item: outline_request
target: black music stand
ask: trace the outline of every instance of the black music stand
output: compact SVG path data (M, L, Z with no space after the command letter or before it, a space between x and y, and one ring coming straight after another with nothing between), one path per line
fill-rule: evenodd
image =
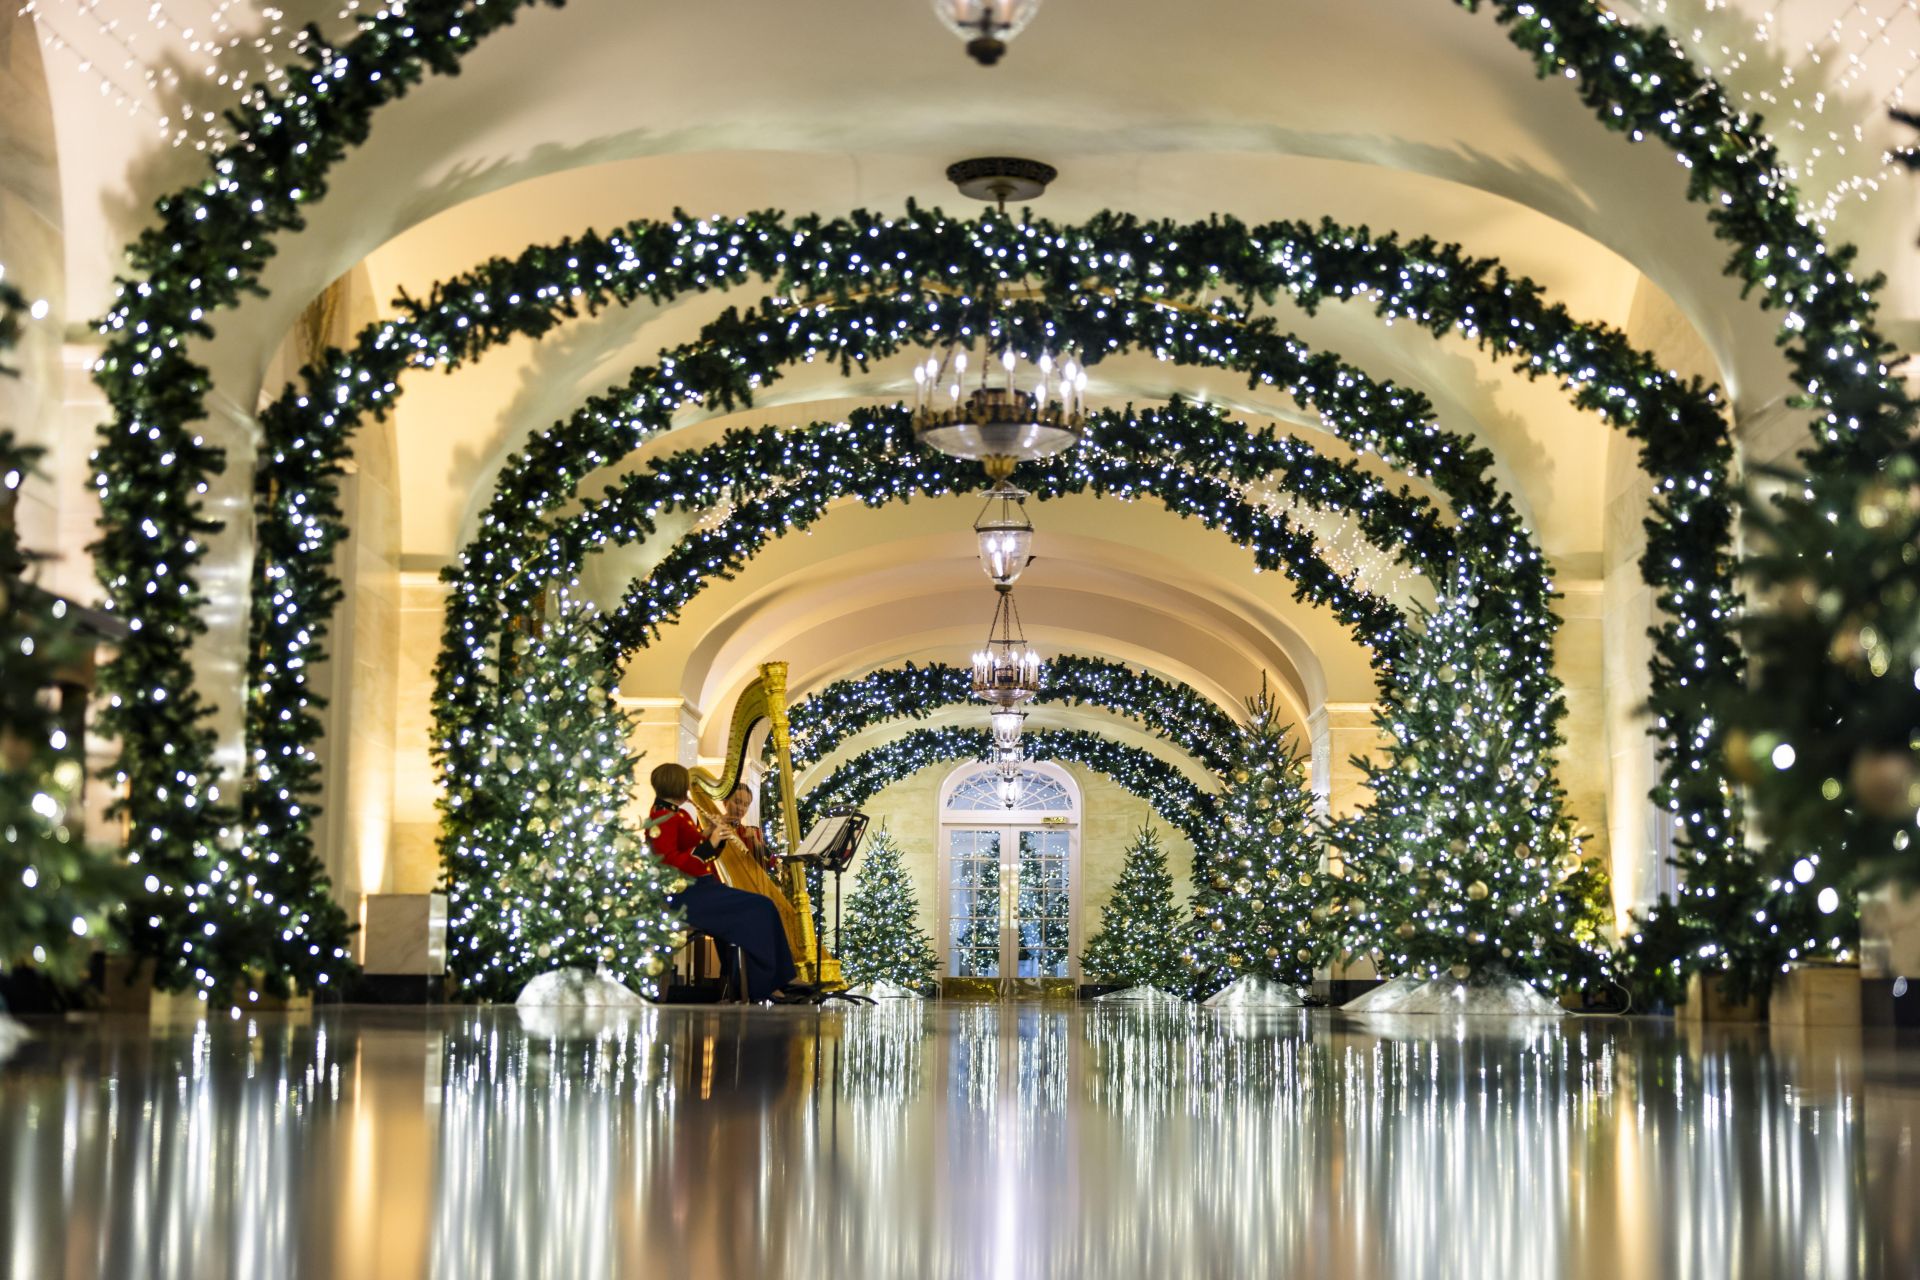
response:
M792 859L804 866L816 865L835 877L835 905L834 950L838 951L842 909L842 876L853 860L869 823L867 815L851 809L831 809L826 811L807 834Z

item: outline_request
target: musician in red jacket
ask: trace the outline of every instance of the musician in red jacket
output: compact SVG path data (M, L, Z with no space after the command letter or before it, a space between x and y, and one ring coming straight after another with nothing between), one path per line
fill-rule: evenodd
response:
M747 996L754 1003L782 997L782 990L797 974L776 906L768 898L721 884L713 867L728 839L736 838L730 825L723 822L704 835L687 805L691 779L685 766L669 763L655 767L650 777L655 794L651 817L664 819L648 836L653 853L668 867L691 881L687 888L668 898L668 904L681 910L691 927L713 936L721 945L723 965L732 969L734 948L738 946L745 960Z

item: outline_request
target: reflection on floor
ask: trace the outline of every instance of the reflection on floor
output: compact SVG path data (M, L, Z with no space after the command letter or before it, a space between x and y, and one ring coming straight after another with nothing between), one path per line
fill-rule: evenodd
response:
M1878 1277L1920 1272L1920 1048L1849 1033L1682 1029L1661 1021L1363 1018L1027 1005L808 1010L650 1009L625 1015L363 1009L168 1028L132 1021L49 1022L0 1076L0 1273L9 1279L442 1276L448 1280L631 1277L1280 1277Z

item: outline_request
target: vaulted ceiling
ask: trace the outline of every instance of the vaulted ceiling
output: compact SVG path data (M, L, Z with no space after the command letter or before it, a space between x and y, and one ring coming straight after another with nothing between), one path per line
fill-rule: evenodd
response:
M378 299L577 231L672 212L897 210L908 200L968 209L941 176L948 162L978 154L1031 155L1062 172L1035 211L1062 222L1112 207L1154 217L1321 218L1458 242L1539 281L1579 318L1622 326L1680 368L1721 381L1748 412L1783 394L1771 323L1720 275L1724 257L1670 152L1607 133L1564 81L1541 81L1492 21L1442 0L1223 0L1181 7L1143 0L1050 0L998 68L977 68L916 0L802 5L720 0L695 5L576 0L533 12L469 56L458 78L435 78L383 113L266 274L270 294L224 320L207 354L224 398L244 412L299 310L335 277L358 268ZM1076 499L1039 506L1041 560L1021 597L1036 640L1138 661L1231 702L1268 671L1303 715L1320 702L1368 697L1365 656L1325 612L1293 602L1285 582L1252 576L1247 555L1157 509ZM957 657L984 625L989 593L969 558L966 500L834 512L808 537L783 540L739 580L710 591L636 667L635 681L712 713L771 649L791 656L804 683L903 658ZM396 419L399 563L430 570L458 553L506 453L664 347L688 339L720 303L706 298L586 318L450 375L413 374ZM1603 480L1619 444L1601 422L1473 350L1338 304L1311 319L1283 304L1278 314L1311 343L1429 395L1445 424L1493 447L1500 477L1565 578L1595 577L1608 539ZM100 311L117 257L151 195L196 174L199 155L154 144L151 119L117 110L67 50L48 50L70 320ZM849 379L820 366L783 380L757 409L717 418L693 415L656 450L711 438L727 425L800 424L903 393L902 360ZM1317 433L1297 407L1226 378L1127 357L1095 371L1096 404L1149 403L1179 391ZM1841 228L1866 243L1870 265L1895 269L1894 311L1913 314L1907 201L1850 205ZM650 562L646 547L599 556L590 580L609 599ZM136 28L145 0L101 0L85 9ZM1868 96L1836 94L1833 114L1879 128ZM79 8L48 19L78 48L90 35Z

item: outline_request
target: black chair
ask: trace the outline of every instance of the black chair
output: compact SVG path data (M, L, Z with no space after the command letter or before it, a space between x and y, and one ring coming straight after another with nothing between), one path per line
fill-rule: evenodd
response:
M716 979L722 980L719 1003L747 1003L744 952L737 946L731 946L734 961L730 976L720 960L720 948L730 945L702 931L690 929L686 951L688 964L687 981L689 986L696 987ZM716 972L707 973L709 961Z

